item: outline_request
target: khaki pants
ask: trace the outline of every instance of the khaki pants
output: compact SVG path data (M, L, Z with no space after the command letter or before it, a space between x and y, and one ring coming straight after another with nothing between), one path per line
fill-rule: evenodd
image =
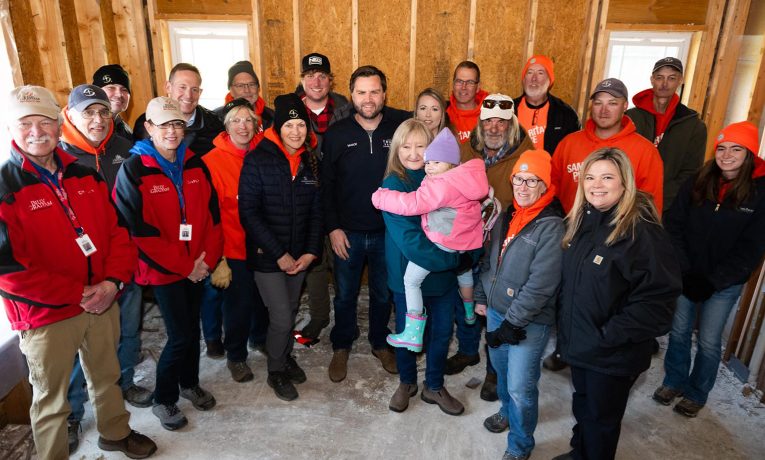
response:
M107 440L120 440L130 434L129 420L130 414L125 408L118 380L121 376L117 356L117 346L120 334L119 325L119 308L116 301L111 308L101 315L84 314L38 328L20 332L20 348L26 357L30 373L30 382L33 387L33 399L30 414L36 449L39 459L68 459L67 423L70 407L67 398L68 385L73 366L75 354L79 351L88 386L89 397L93 407L98 433Z

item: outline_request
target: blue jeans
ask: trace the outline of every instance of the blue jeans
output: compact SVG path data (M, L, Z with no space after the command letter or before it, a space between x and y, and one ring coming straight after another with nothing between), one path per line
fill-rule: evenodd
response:
M444 373L454 318L454 310L453 305L459 297L458 292L456 288L441 296L424 296L427 317L425 333L423 342L426 355L425 385L433 391L437 391L444 387ZM417 371L416 354L404 348L395 348L396 358L401 383L410 384L417 384ZM395 306L396 332L400 333L404 331L407 308L405 294L393 292Z
M682 392L685 398L702 405L706 403L709 394L715 383L721 358L721 340L722 332L730 312L741 292L743 286L739 284L717 291L706 302L694 303L682 295L678 298L664 364L665 374L663 385ZM693 364L693 370L689 373L691 366L691 339L697 313L699 317L697 344L698 349Z
M154 396L154 402L158 404L172 404L178 401L180 388L191 388L199 384L200 338L200 304L203 294L203 285L192 283L187 278L173 283L154 287L154 293L167 331L167 341L156 365L156 382Z
M135 282L128 283L118 301L120 312L120 340L118 350L118 358L121 370L120 386L123 391L128 389L133 383L134 369L138 362L141 344L142 304L142 289ZM67 395L71 408L70 421L81 421L84 415L84 404L88 399L85 377L79 359L79 355L76 355L74 363L73 371L70 377L70 384Z
M503 344L496 348L488 348L493 365L497 372L497 394L501 402L500 414L509 421L509 427L507 452L514 456L521 456L531 453L535 445L534 434L538 418L538 383L541 372L541 360L550 332L550 326L530 322L525 328L527 337L517 345ZM505 316L493 308L487 308L487 330L492 331L498 328Z
M334 350L350 349L356 337L357 323L357 301L360 289L362 274L365 260L368 264L369 306L369 340L373 349L388 348L386 338L390 331L387 326L391 315L390 295L387 285L387 269L385 263L385 246L384 231L376 232L345 232L350 245L348 252L349 256L347 260L342 260L335 254L334 259L335 296L334 300L335 324L329 336Z
M223 316L223 306L224 290L214 287L211 283L211 277L207 277L203 283L203 290L201 304L201 317L203 334L205 341L214 341L221 340L222 336Z

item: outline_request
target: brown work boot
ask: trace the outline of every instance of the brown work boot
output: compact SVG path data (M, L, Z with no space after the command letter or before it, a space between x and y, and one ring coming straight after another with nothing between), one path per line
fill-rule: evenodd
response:
M673 410L678 413L687 417L692 418L697 416L699 412L705 405L697 403L686 398L682 398L674 407Z
M472 366L478 364L480 361L480 354L470 355L463 354L459 352L447 359L444 371L445 375L454 375L460 373L468 366Z
M105 439L99 436L98 442L98 446L101 450L108 451L120 451L130 458L135 459L141 459L149 457L156 451L157 447L155 443L150 438L135 431L131 430L130 434L121 440L111 441Z
M329 365L328 372L329 377L332 382L340 382L346 378L347 374L347 365L350 350L344 349L339 349L334 351L332 359Z
M461 402L460 402L449 394L445 387L444 387L437 391L430 390L426 385L421 393L421 399L427 403L432 404L437 404L444 413L451 415L461 415L464 411L464 407Z
M653 400L663 405L667 406L671 404L675 398L681 396L682 392L671 388L662 384L661 386L656 389L652 397Z
M395 355L390 349L386 348L379 349L372 349L372 355L379 359L381 362L383 369L392 374L398 374L397 364L395 359Z
M417 384L410 384L400 383L392 397L389 404L389 409L395 412L404 412L408 407L409 403L409 399L417 394L418 390Z
M491 402L498 400L497 389L497 376L495 373L491 373L487 372L480 393L480 399Z
M237 382L246 382L250 381L254 379L254 375L251 369L245 361L237 362L229 360L227 362L227 367L231 374L233 380Z

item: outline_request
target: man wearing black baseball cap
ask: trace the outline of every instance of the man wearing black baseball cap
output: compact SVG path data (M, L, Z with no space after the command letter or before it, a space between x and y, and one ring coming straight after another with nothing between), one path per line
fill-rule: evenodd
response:
M664 163L664 198L665 208L669 208L681 184L700 167L704 160L707 135L707 128L698 113L680 102L677 90L683 83L683 64L677 57L665 57L655 63L650 79L652 87L633 96L634 107L626 111L626 115L630 117L635 124L637 132L653 143L658 149Z
M93 85L99 87L104 90L109 99L114 125L114 133L133 143L133 133L131 128L122 118L120 114L126 110L130 101L131 91L129 75L119 64L108 64L97 69L93 76Z
M301 69L301 81L296 90L306 107L312 130L316 136L318 142L317 151L321 152L321 148L324 134L330 126L339 120L348 116L352 106L348 104L348 99L332 90L334 80L329 59L324 55L317 53L309 53L302 58ZM328 271L331 265L331 251L327 240L321 262L313 266L308 272L306 279L306 286L309 296L310 321L301 332L302 336L307 339L317 339L323 328L329 324L330 306L330 299L328 287L329 280Z

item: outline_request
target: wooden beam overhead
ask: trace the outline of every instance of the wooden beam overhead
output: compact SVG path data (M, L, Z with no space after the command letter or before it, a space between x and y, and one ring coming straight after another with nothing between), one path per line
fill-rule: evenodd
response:
M724 122L742 43L742 38L750 5L750 0L730 0L725 10L724 21L716 54L714 58L711 77L709 81L708 92L702 117L706 123L709 134L707 138L707 158L711 157L716 135L723 127Z
M705 24L707 25L703 33L699 47L697 63L692 82L691 95L688 101L688 106L700 113L703 119L704 104L707 97L709 80L714 60L715 53L720 36L722 24L722 20L725 10L725 5L727 0L709 0Z

